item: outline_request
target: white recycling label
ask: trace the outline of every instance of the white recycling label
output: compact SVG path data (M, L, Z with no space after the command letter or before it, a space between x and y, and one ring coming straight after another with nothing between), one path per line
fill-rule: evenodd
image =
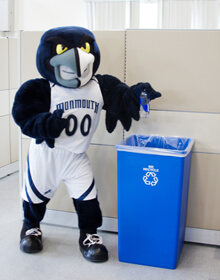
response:
M146 171L146 174L143 176L143 180L146 185L151 186L156 186L158 182L159 181L158 176L159 169L154 168L154 166L150 165L149 164L147 168L143 168L144 171Z

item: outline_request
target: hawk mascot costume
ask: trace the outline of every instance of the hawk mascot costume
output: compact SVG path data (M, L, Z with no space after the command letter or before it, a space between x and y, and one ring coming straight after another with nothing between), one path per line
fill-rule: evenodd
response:
M20 249L27 253L35 253L41 251L43 247L42 240L42 233L40 225L45 213L47 204L53 196L61 180L66 184L69 195L72 199L77 213L80 232L79 243L80 251L87 260L95 262L105 262L108 258L108 252L97 232L97 228L102 225L102 215L97 197L96 186L91 167L86 152L99 121L101 110L106 110L106 117L105 121L107 130L110 134L115 128L118 120L122 123L125 130L129 130L132 119L139 120L140 99L140 93L145 90L150 101L162 95L153 89L149 83L139 83L130 87L115 77L108 75L95 75L100 63L100 52L93 33L82 27L71 26L54 28L45 32L42 37L37 51L36 62L38 70L43 78L29 80L21 85L15 96L12 112L15 122L20 126L22 133L32 138L27 158L26 171L22 193L24 216L24 220L20 236Z

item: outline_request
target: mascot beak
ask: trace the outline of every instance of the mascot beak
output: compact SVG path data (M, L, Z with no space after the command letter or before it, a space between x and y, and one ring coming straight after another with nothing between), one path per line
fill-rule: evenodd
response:
M79 66L79 79L81 82L81 86L87 83L91 78L93 74L93 66L95 59L94 55L90 53L87 53L82 50L79 48L77 48L79 60L78 64Z
M50 63L54 68L55 75L57 82L63 86L72 88L76 88L85 85L91 78L93 74L93 65L95 58L93 54L87 53L79 48L73 48L68 50L61 54L57 55L50 59Z

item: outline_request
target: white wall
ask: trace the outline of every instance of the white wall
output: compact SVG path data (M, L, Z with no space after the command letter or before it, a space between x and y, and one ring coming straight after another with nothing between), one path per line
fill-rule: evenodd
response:
M0 147L0 152L1 156L0 161L0 178L5 176L10 173L12 173L18 169L18 128L13 121L11 115L11 110L15 92L16 92L17 82L17 40L14 38L0 38L0 45L1 49L0 60L1 61L0 66L1 79L0 80L0 128L1 132Z
M85 27L89 27L88 26L86 11L86 4L84 0L28 0L15 0L15 30L36 31L44 31L53 27L71 25L77 25Z

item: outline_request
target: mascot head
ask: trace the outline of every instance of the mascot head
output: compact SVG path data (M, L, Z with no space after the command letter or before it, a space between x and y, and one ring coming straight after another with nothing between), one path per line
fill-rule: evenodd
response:
M93 33L83 27L70 26L68 27L60 27L48 30L42 36L37 52L36 62L39 73L46 79L58 85L70 88L76 88L85 85L92 77L99 67L100 59L100 52Z

